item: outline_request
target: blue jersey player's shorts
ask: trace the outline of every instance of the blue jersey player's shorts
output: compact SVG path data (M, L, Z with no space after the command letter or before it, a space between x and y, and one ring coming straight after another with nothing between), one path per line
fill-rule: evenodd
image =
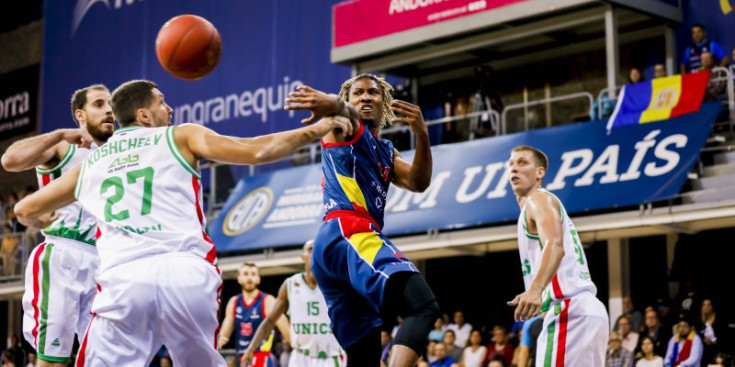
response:
M418 272L417 268L383 235L375 224L369 219L351 215L345 215L324 222L315 238L312 259L312 269L320 289L324 295L327 305L334 335L343 348L347 348L371 331L382 324L380 313L385 287L390 276L398 272Z

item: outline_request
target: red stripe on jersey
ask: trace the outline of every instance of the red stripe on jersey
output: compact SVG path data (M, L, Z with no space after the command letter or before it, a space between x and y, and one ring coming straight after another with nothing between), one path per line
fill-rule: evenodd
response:
M44 187L50 183L51 179L51 175L49 174L42 174L41 176L42 182L42 186Z
M77 367L85 367L86 352L87 346L88 336L93 324L96 314L93 313L93 315L88 326L81 345L78 356L77 361ZM100 289L98 284L98 290Z
M571 299L566 299L564 302L564 308L561 312L560 317L560 327L558 341L558 345L556 363L556 367L563 367L565 362L565 348L567 335L568 321L568 311Z
M327 148L335 147L340 146L347 146L355 144L363 134L365 129L365 125L361 123L358 131L351 140L347 141L331 143L327 143L322 140L321 141L322 147Z
M242 304L247 308L250 308L258 299L261 295L262 292L259 290L258 289L258 293L249 304L246 301L244 295L241 295Z
M95 240L98 240L101 236L101 231L99 227L97 227L95 236Z
M196 207L198 218L200 222L200 224L203 224L203 213L200 206L199 199L199 194L200 188L199 181L196 177L192 175L192 185L194 190Z
M552 279L552 286L555 298L559 300L564 298L558 279L558 275L557 277L556 273Z
M200 183L197 177L192 175L192 185L194 190L195 200L195 204L198 218L201 226L204 227L204 218L202 209L200 203L199 199L200 193ZM202 236L208 243L212 244L212 247L206 256L206 261L212 264L214 264L216 260L216 248L213 242L204 229L202 229Z
M32 334L34 338L34 347L38 348L38 329L40 324L39 317L39 308L38 306L40 289L40 281L39 277L40 263L41 254L45 251L46 243L42 243L39 247L38 251L36 251L33 262L33 292L34 296L32 301L32 305L34 312L34 317L35 325L32 330Z

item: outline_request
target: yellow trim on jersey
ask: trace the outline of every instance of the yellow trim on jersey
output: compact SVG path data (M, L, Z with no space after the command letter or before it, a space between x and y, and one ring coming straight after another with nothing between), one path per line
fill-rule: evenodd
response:
M76 151L76 145L72 144L69 144L69 148L58 164L52 168L47 169L40 167L36 167L36 172L42 175L46 174L50 174L57 170L59 170L65 166L69 161L72 157Z
M341 186L343 190L349 201L356 204L366 210L368 209L365 198L359 186L354 178L344 176L337 173L336 175Z
M348 240L357 251L360 256L369 263L372 264L383 245L384 241L378 236L377 232L362 232L353 234Z

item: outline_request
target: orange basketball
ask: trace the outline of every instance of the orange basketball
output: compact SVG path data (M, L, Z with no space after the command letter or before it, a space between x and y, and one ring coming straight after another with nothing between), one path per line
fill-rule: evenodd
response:
M169 73L178 78L186 80L195 80L203 77L210 73L216 66L220 59L222 48L221 37L218 31L207 19L194 15L187 14L174 17L165 23L160 29L156 39L156 55L163 68Z

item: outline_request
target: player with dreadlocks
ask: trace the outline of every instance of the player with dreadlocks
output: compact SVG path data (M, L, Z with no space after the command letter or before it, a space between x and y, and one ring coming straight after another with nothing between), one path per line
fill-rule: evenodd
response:
M414 192L422 192L428 188L432 174L432 161L428 131L419 107L405 101L393 100L390 94L392 87L384 79L366 73L345 81L339 94L340 101L333 111L343 111L342 115L349 115L355 135L345 137L336 132L326 134L322 140L322 163L325 218L315 240L312 261L313 272L326 301L335 337L346 351L348 366L378 366L381 354L380 331L383 320L394 320L397 314L404 319L395 341L388 366L414 366L426 345L428 333L440 312L434 294L416 268L381 232L389 183ZM390 141L377 138L381 128L394 122L408 123L416 136L416 152L412 163L402 159ZM313 104L330 99L320 98L319 93L307 87L291 93L286 109L314 109ZM305 122L316 120L313 114Z

